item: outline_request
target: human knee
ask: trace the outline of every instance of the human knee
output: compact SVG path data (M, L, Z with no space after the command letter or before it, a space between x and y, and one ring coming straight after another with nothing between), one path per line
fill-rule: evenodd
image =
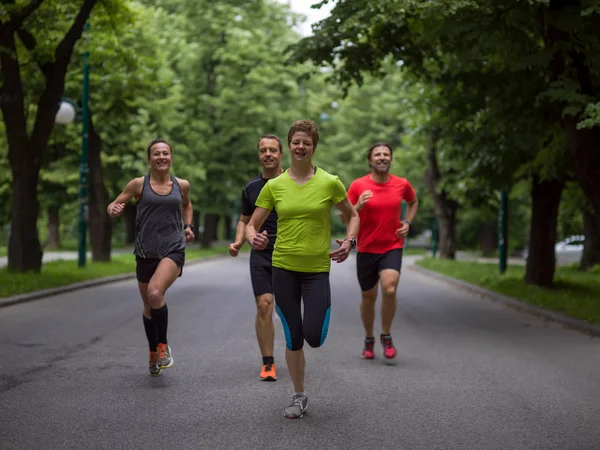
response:
M373 292L374 291L365 291L363 292L362 293L362 302L365 304L370 305L374 305L376 301L377 297L377 291Z
M150 285L148 288L148 292L147 294L149 303L152 308L156 308L161 307L163 302L164 294L161 289L155 286Z
M267 317L272 314L273 308L273 297L269 294L265 295L257 297L257 310L259 315L263 317Z
M323 345L325 338L325 336L321 336L321 334L317 333L312 333L305 336L305 339L308 344L311 348L318 348Z
M391 283L387 284L383 284L382 289L382 294L388 297L395 297L397 287L396 283Z

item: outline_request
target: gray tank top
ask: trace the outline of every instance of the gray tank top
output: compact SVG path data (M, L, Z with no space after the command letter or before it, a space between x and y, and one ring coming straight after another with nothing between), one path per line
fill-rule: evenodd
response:
M134 255L144 258L163 258L170 253L185 250L186 243L184 234L181 209L182 195L180 186L175 178L171 177L173 184L170 194L161 195L154 192L150 185L150 178L147 174L144 179L141 196L137 204L136 226L137 234L134 246Z

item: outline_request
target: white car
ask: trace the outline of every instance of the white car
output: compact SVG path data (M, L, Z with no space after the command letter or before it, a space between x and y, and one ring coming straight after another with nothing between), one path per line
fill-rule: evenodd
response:
M569 264L579 262L581 258L583 251L585 236L581 235L573 235L555 244L555 252L557 264ZM527 260L528 254L528 248L526 248L523 253L523 258Z

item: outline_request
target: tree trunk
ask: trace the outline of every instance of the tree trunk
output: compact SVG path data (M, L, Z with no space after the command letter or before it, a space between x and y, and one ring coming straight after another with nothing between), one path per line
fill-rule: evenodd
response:
M193 209L193 227L194 237L195 235L194 241L200 241L201 236L200 235L200 225L199 227L200 221L200 213L197 209Z
M590 202L595 211L600 211L600 152L597 145L600 141L600 128L596 127L592 129L576 129L576 120L571 118L563 121L563 126L567 136L571 153L576 180Z
M225 217L224 215L224 221L225 239L231 241L234 239L232 227L232 218L230 215L226 215Z
M208 248L213 241L217 239L217 234L218 224L220 216L217 214L209 213L204 216L204 230L202 236L201 243L202 247Z
M427 156L429 167L425 175L425 184L434 201L434 209L438 222L438 247L441 258L451 259L455 259L456 249L455 235L456 221L457 203L449 198L445 191L438 192L438 183L442 176L437 163L437 132L434 131L429 134L429 139L427 151Z
M125 206L123 217L125 229L125 244L134 244L136 236L136 230L135 223L137 211L137 205L134 203L128 202Z
M576 26L577 20L582 14L582 2L570 0L550 0L548 8L540 10L545 12L543 19L546 27L545 32L546 47L553 52L549 67L551 82L572 83L576 85L575 92L579 95L588 97L593 99L597 97L598 91L590 71L592 64L581 45ZM573 164L576 180L596 211L600 210L600 154L597 143L600 142L600 126L589 129L578 129L577 125L582 116L562 115L562 108L567 105L563 102L559 102L554 115L560 120L568 142ZM564 24L570 24L570 28L566 29Z
M492 254L497 249L498 245L498 232L497 221L491 222L485 222L482 226L480 233L480 243L482 254L484 257Z
M556 261L555 248L557 233L558 214L562 190L564 186L563 182L554 180L540 182L538 178L534 177L531 190L532 204L530 233L528 257L526 264L525 282L544 287L552 287Z
M584 225L584 237L585 235L584 247L580 267L582 270L586 270L600 263L600 210L594 208L590 206L582 209Z
M90 114L89 126L88 157L89 181L89 203L88 207L89 215L88 224L90 236L90 241L92 257L92 261L110 261L111 253L112 221L106 212L106 208L109 202L107 190L104 183L101 161L101 139L94 127Z
M47 210L48 220L47 229L48 233L48 237L45 246L45 250L57 250L60 246L60 216L59 214L60 210L58 205L50 205Z
M40 272L42 261L42 250L38 236L37 223L39 212L39 206L37 194L37 185L40 167L34 163L28 164L23 156L27 149L19 149L15 151L20 157L15 157L19 162L19 167L13 168L13 205L8 253L8 271L24 272L31 271Z
M2 73L2 84L0 88L0 106L4 120L13 180L13 206L8 254L8 270L22 272L41 270L42 253L37 230L37 222L39 211L37 187L42 157L47 145L54 126L56 110L64 91L64 80L75 44L80 38L91 11L97 0L85 0L82 4L69 29L55 48L54 58L39 64L39 68L44 77L44 87L37 104L34 122L30 136L28 132L24 94L15 36L18 32L22 45L31 53L38 51L36 38L26 29L25 20L45 2L40 1L30 2L21 9L19 14L11 14L9 19L3 21L0 31L0 69Z

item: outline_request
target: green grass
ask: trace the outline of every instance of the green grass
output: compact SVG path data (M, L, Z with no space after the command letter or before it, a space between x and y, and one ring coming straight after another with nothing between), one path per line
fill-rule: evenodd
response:
M403 255L427 255L431 253L431 249L421 248L413 248L409 246L410 247L405 247L403 250Z
M463 262L426 258L415 263L421 267L506 295L537 306L560 312L571 317L600 325L600 275L597 270L583 272L574 267L557 267L554 280L555 284L554 288L547 289L524 283L524 267L509 266L505 274L500 275L497 264L487 264L468 262Z
M43 264L41 273L28 273L22 274L10 273L4 268L0 268L0 298L51 288L103 277L135 272L135 257L131 254L124 254L113 256L110 262L96 262L88 261L85 268L78 268L76 260L69 261L63 260L50 262ZM190 261L205 258L209 256L227 254L227 247L220 246L207 249L192 248L186 250L186 263Z

